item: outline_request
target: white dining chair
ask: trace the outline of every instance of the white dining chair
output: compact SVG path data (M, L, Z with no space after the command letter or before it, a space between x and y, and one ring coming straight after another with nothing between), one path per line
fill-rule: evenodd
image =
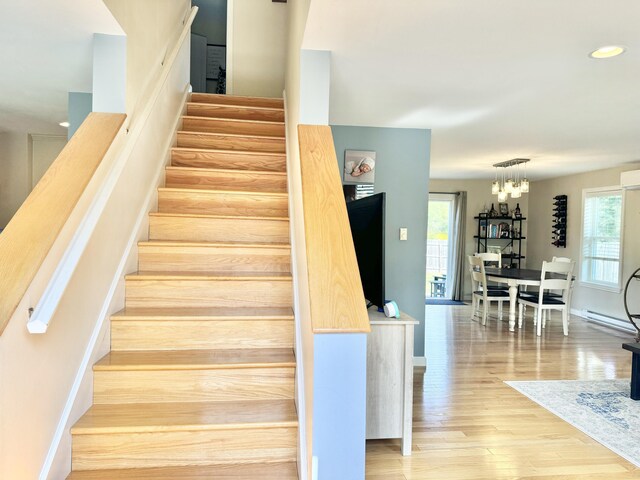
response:
M472 311L471 318L474 319L479 311L480 302L482 302L482 315L481 317L482 325L486 325L488 310L492 301L498 302L498 317L502 321L503 301L509 301L509 292L502 290L495 290L487 288L487 282L484 261L480 257L473 255L468 256L469 266L472 282Z
M502 255L497 253L484 252L482 253L475 253L475 256L481 258L485 264L485 268L488 266L492 266L498 268L502 268ZM508 292L508 286L492 284L487 283L487 288L490 290L503 290ZM502 316L501 310L499 313L500 317ZM493 265L487 265L491 263Z
M530 306L536 309L535 314L535 323L537 331L537 335L541 337L543 325L543 311L560 310L562 313L564 335L568 335L569 314L570 302L570 292L574 262L565 262L561 261L551 262L544 261L542 267L540 287L538 292L523 292L518 295L519 315L519 328L522 328L523 320L523 310L524 306ZM549 295L549 290L560 291L559 296ZM555 275L551 278L547 277L550 273Z
M571 258L567 257L557 257L552 257L552 262L563 262L568 263L572 262ZM569 311L570 311L571 298L575 281L572 279L570 287L568 299ZM546 326L546 321L548 320L550 312L551 311L547 310L543 312L543 323L542 328L544 329ZM550 291L548 294L555 297L562 297L562 292L556 292ZM569 318L569 324L570 322L570 316Z

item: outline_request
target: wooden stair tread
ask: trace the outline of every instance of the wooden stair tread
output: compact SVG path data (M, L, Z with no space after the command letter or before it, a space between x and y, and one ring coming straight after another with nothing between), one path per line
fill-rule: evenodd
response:
M139 468L112 470L89 470L72 472L66 480L126 480L131 479L136 480L298 480L297 463L291 462L284 463L262 463L234 465L193 466L179 467Z
M234 190L225 190L211 187L207 188L170 187L159 187L157 192L174 192L188 194L192 193L195 194L225 194L243 196L258 196L271 197L288 198L288 193L260 191Z
M259 170L222 169L220 168L194 167L171 166L167 166L165 170L170 171L189 172L198 173L223 173L246 174L266 176L273 176L286 177L287 173L283 172Z
M229 133L207 132L188 130L181 130L177 131L177 135L184 134L197 135L214 138L217 137L228 137L231 139L252 139L267 140L276 143L285 143L285 137L278 137L266 135L251 134L239 133Z
M224 149L206 148L184 147L174 147L170 150L175 151L183 152L204 153L219 153L235 155L249 155L263 156L284 157L287 153L277 152L268 152L252 150L234 150Z
M234 95L218 94L193 92L191 96L191 103L202 103L234 106L239 105L253 106L251 105L269 105L271 108L284 109L284 102L283 98Z
M286 217L253 216L229 215L215 215L207 214L185 213L157 212L152 212L148 214L153 217L180 217L201 218L224 219L257 220L267 220L284 221L288 222L290 220Z
M142 241L138 242L138 246L178 247L229 248L248 248L257 249L261 248L274 249L274 248L287 249L291 248L290 244L286 243L267 243L245 242L200 242L184 240L151 240L149 241Z
M234 307L218 308L202 307L180 308L126 308L112 315L111 321L126 321L147 319L156 320L174 320L178 319L195 320L254 320L258 319L281 320L293 320L293 310L289 307L264 307L260 308L250 307Z
M207 102L192 102L186 102L187 107L200 106L222 107L226 107L240 110L263 111L267 112L271 111L276 112L281 112L285 109L283 107L261 106L250 105L228 104L217 103ZM193 116L195 115L189 114L186 116Z
M93 434L128 433L239 429L297 427L297 414L294 401L290 399L284 399L223 402L196 402L129 404L94 404L71 429L72 435Z
M295 357L291 348L261 348L257 349L228 349L206 350L146 351L113 351L109 353L94 365L94 370L174 370L203 369L289 367L295 367Z
M221 118L204 116L192 115L183 115L181 119L205 121L209 121L211 120L218 121L222 121L230 123L245 124L254 124L273 125L282 126L286 123L282 121L264 120L237 119L233 118ZM194 102L197 103L207 103L205 102Z
M136 273L126 275L124 279L133 281L140 280L237 280L282 280L286 281L292 278L291 273L285 272L247 272L239 271L207 273L205 272L148 272L140 271Z

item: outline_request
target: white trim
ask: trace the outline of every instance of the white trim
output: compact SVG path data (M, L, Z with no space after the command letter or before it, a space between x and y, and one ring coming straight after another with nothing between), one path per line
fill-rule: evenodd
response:
M293 292L293 307L295 328L296 356L296 381L297 385L296 392L297 396L296 400L298 415L298 471L300 480L308 480L308 455L306 437L307 433L306 416L306 398L305 391L304 358L302 351L303 344L301 322L299 317L300 303L298 281L295 228L295 218L293 214L293 198L291 184L291 169L289 165L290 153L288 149L288 142L285 142L287 165L287 183L290 235L291 269ZM283 92L285 123L285 133L287 126L287 99L286 92Z
M622 331L635 334L637 333L634 327L628 322L622 319L586 310L572 309L571 308L570 313L581 318L587 322L592 323Z
M193 7L176 44L165 62L157 83L140 117L135 123L123 151L119 153L116 161L107 174L105 180L100 187L73 236L36 306L32 315L27 324L28 331L33 334L46 333L50 321L58 307L61 299L84 251L125 166L158 99L180 50L191 29L191 25L198 11L198 7Z
M227 0L227 25L226 48L226 94L232 95L234 90L233 85L233 69L234 65L233 58L233 49L234 43L233 39L234 33L234 0Z
M578 285L589 288L611 292L620 294L622 290L623 257L624 247L625 202L626 191L621 185L616 185L612 186L591 188L586 188L582 190L582 201L580 215L580 246L578 266ZM617 285L605 285L589 281L582 278L583 273L584 233L584 216L585 202L586 198L589 193L596 193L601 192L621 193L620 244L618 280Z
M427 365L426 357L422 356L417 356L413 357L413 366L416 367L426 367Z

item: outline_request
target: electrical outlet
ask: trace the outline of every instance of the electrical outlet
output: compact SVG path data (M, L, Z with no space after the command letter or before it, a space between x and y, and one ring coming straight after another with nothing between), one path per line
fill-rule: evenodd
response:
M400 240L402 241L406 241L408 238L408 229L403 227L404 228L400 228Z

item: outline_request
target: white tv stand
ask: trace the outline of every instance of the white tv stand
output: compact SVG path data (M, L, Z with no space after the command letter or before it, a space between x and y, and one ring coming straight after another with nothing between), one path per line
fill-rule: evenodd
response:
M404 313L398 318L388 318L375 307L371 307L368 311L371 327L367 342L367 392L366 439L402 438L402 455L411 455L413 396L413 370L414 326L419 322Z

